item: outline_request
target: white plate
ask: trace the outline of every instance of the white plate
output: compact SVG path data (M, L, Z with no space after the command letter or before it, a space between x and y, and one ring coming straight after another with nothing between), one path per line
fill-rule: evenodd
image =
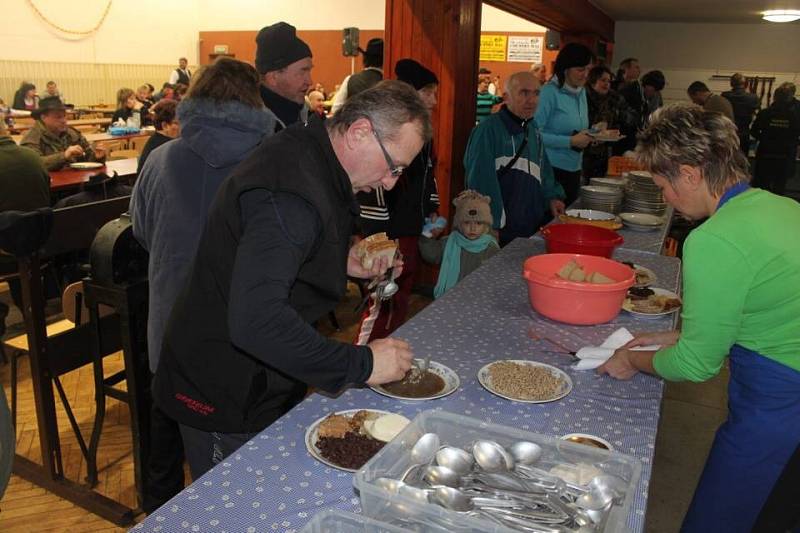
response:
M658 318L675 313L681 309L682 305L671 310L655 313L647 313L633 310L633 307L630 300L626 297L622 305L622 309L636 317L649 319L652 318ZM682 301L678 295L665 289L650 287L651 290L657 295L662 295L677 299Z
M638 288L647 287L651 285L656 282L657 278L656 274L650 269L641 265L634 263L634 269L637 275L646 276L646 280L639 283L635 283L633 286Z
M596 442L605 446L608 451L613 451L614 449L612 445L606 440L600 437L594 435L582 433L571 433L561 437L560 439L569 442L573 442L577 444L581 444L587 446L597 449L603 449L601 448L587 443L577 442L571 439L579 439L585 439L592 440Z
M626 212L619 215L623 222L639 226L646 226L657 227L662 226L664 222L663 218L650 214L642 213Z
M445 384L444 388L438 393L434 395L422 397L408 397L396 395L380 386L369 387L376 392L385 396L397 399L413 401L438 399L447 396L457 390L460 385L460 379L456 373L448 367L440 363L434 361L430 361L429 371L437 375L442 378ZM423 359L416 359L417 366L421 363Z
M71 163L69 166L74 169L84 170L91 169L95 169L103 167L104 165L103 163L95 162L77 162L75 163Z
M330 413L318 419L307 428L304 439L308 452L317 460L328 466L341 470L354 473L358 470L355 469L348 469L331 462L322 456L319 449L315 446L318 439L318 429L323 420L330 415ZM391 414L387 411L370 409L353 409L335 412L331 414L341 415L345 416L352 415L362 410L381 414Z
M570 393L573 387L572 381L568 374L556 367L542 363L526 360L503 360L499 361L495 361L484 366L478 371L478 379L480 384L491 393L508 400L523 403L546 403L561 399ZM544 368L563 380L563 384L560 391L557 392L555 396L544 400L528 400L511 397L498 392L492 385L489 369L490 365L503 361Z
M589 209L570 209L565 212L568 216L590 220L600 221L603 220L613 220L617 217L614 214L602 211Z
M594 134L590 134L595 141L604 142L616 142L620 140L625 138L625 135L612 135Z

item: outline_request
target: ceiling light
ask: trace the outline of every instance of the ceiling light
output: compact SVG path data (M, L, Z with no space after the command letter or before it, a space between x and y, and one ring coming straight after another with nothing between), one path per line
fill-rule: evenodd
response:
M767 21L780 23L787 22L792 22L800 19L800 10L771 10L762 12L762 18Z

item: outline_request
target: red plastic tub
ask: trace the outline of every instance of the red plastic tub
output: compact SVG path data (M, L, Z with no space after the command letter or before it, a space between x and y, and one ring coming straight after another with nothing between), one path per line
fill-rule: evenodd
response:
M621 263L601 257L588 255L554 253L535 256L528 258L523 265L523 276L527 281L530 304L534 310L551 319L570 324L583 325L601 324L610 321L619 314L628 289L635 283L635 273L631 268ZM587 273L598 272L616 281L609 284L594 284L564 280L555 274L573 258Z
M610 258L615 248L624 242L623 237L614 231L589 225L564 223L566 224L552 224L541 229L546 243L547 253L567 253L591 255Z

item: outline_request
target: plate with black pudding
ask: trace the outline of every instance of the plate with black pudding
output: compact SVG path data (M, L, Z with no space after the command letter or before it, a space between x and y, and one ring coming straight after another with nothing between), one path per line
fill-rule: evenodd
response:
M650 287L636 288L633 287L629 289L625 299L622 304L622 308L629 313L640 318L657 318L677 312L682 307L682 302L679 296L674 292L659 288Z
M406 400L430 400L444 397L454 392L460 385L460 380L458 376L452 369L438 362L430 361L429 368L423 373L419 369L423 359L415 359L415 363L402 380L371 387L375 392L392 398Z
M404 416L380 410L366 409L353 409L332 413L317 420L307 429L304 440L309 453L317 460L326 465L349 472L355 472L360 468L401 431L410 422Z

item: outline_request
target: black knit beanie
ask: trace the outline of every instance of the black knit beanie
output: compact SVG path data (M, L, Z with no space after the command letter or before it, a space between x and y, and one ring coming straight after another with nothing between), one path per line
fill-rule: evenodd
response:
M279 70L301 59L312 56L309 46L296 35L296 27L284 22L278 23L262 28L257 35L256 40L257 48L255 62L256 69L262 75L268 72Z
M400 59L395 66L395 74L398 80L402 81L412 86L417 90L419 90L430 84L438 84L438 79L434 73L416 61L411 59Z

